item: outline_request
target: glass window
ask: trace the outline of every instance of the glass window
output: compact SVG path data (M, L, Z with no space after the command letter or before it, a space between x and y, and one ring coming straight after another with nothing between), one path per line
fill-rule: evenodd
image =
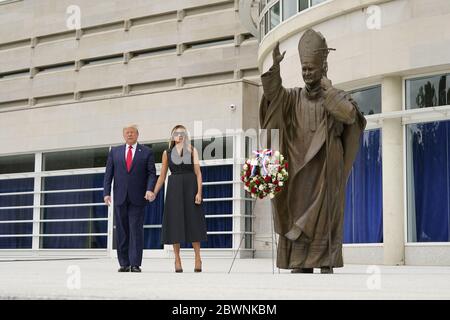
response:
M54 237L49 236L45 237L40 237L40 244L41 248L50 249L101 249L101 248L105 249L107 244L107 236L58 236Z
M270 13L266 12L264 18L265 30L265 34L266 34L270 31L269 28L269 21L268 23L269 19L269 14Z
M360 90L356 90L351 93L352 98L357 102L359 109L363 115L369 115L381 113L381 86L377 86L375 87L362 89Z
M204 138L200 143L200 140L192 140L191 143L199 150L201 150L199 146L201 142L201 148L202 152L199 154L200 160L228 159L233 157L233 137L213 137L211 138Z
M0 174L8 174L17 173L30 172L34 172L35 168L35 154L29 154L27 155L22 155L8 156L0 157Z
M161 241L161 228L145 228L144 226L144 249L163 249L163 245Z
M12 238L8 237L0 237L0 249L31 249L32 247L32 237L16 237ZM10 232L7 233L10 234Z
M423 108L437 106L442 106L450 104L450 74L442 75L406 80L406 108L408 109Z
M283 20L285 20L294 15L297 13L297 1L295 0L283 0Z
M161 142L157 143L145 144L147 146L152 149L154 157L155 163L162 163L162 155L164 151L168 149L168 142Z
M62 191L42 194L41 203L46 206L50 205L59 207L46 207L41 209L41 220L66 219L95 219L97 220L79 221L48 221L40 223L40 233L46 235L40 239L40 248L76 248L80 249L99 248L106 248L107 242L107 237L103 235L70 236L73 234L103 234L107 233L108 223L108 210L106 206L100 205L103 201L103 174L88 174L84 175L75 175L51 177L46 177L42 178L42 191ZM87 191L66 192L73 189L85 189ZM53 234L63 234L68 236L47 236ZM75 205L83 204L86 206L80 206L72 207ZM98 190L87 190L88 189L100 189Z
M450 176L449 172L450 162L449 152L450 146L450 121L415 124L407 125L407 163L408 227L408 242L450 242L449 230L450 202Z
M86 168L105 167L108 155L109 150L108 146L104 148L78 150L58 152L43 153L43 170L46 171L60 170L75 169Z
M298 0L298 8L299 12L304 10L308 8L309 6L309 0Z
M278 1L277 3L273 5L269 11L270 15L269 22L270 31L271 30L279 24L281 20L280 13L280 4Z
M344 219L344 243L383 243L383 233L382 212L383 208L382 195L382 178L381 129L365 131L360 143L360 149L356 158L349 178L347 182L345 214Z
M27 178L25 179L20 179L0 180L0 235L17 235L32 234L32 223L28 222L21 222L11 223L12 221L31 220L33 219L33 208L18 208L16 207L33 206L33 194L13 195L7 195L7 193L28 192L33 191L34 185L34 178ZM0 249L30 249L32 245L32 237L0 237Z

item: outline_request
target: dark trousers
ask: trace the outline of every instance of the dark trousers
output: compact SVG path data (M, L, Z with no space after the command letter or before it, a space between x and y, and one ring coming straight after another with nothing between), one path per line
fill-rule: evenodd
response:
M117 251L119 263L121 267L134 266L141 266L142 260L144 241L144 212L145 206L137 206L132 204L127 197L125 201L122 205L114 207L114 211L116 223L116 236Z

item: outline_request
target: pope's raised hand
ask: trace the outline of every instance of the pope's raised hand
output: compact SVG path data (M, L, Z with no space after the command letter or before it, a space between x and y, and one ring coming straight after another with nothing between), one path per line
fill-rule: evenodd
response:
M286 53L286 51L284 51L282 55L280 52L279 45L279 43L278 41L273 51L273 64L275 65L279 65L282 60L283 60Z

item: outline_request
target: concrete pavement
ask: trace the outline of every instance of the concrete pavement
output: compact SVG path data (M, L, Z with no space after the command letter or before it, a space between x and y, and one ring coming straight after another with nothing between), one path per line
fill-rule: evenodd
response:
M450 299L450 267L378 266L347 265L343 268L336 269L334 274L330 275L313 274L290 274L288 270L272 271L271 259L241 259L236 261L230 274L228 272L232 260L219 258L203 258L203 273L193 273L194 263L193 259L183 259L184 273L174 273L173 259L144 259L142 273L118 273L116 259L92 259L22 261L0 260L0 299L130 299L205 300L214 299L221 300L236 299L267 300L316 299Z

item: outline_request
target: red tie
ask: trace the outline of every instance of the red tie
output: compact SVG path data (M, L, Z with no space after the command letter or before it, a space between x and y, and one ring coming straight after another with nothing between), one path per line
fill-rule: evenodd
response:
M126 161L127 171L130 172L132 161L132 148L133 148L130 144L127 154Z

